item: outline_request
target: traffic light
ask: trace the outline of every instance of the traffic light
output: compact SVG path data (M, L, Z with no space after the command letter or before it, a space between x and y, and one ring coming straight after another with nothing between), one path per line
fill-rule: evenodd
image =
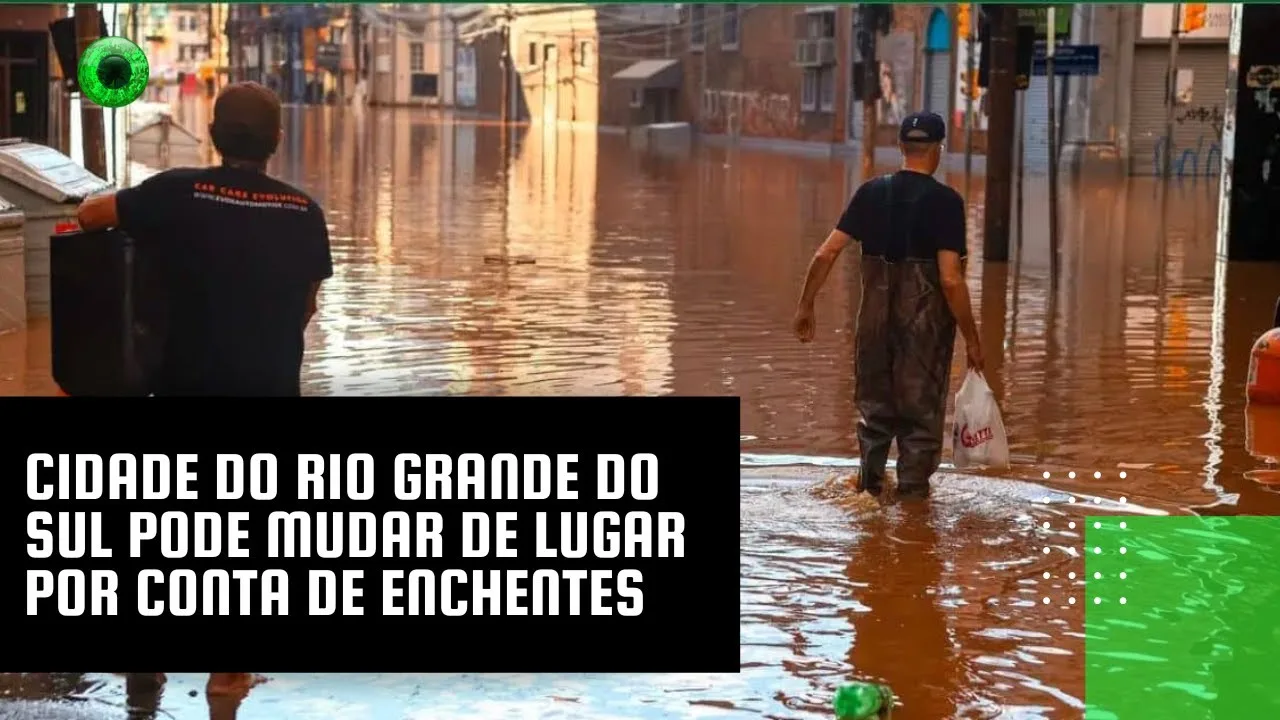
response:
M1207 7L1207 3L1202 3L1192 4L1188 3L1183 5L1184 13L1181 32L1190 32L1202 29L1206 26Z

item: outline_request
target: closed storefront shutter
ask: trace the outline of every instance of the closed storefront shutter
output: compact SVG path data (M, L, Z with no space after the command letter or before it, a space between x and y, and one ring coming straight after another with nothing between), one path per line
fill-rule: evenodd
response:
M927 111L937 113L946 119L950 113L948 111L949 104L951 69L951 56L949 52L928 52L926 62L926 84L925 99Z
M1048 148L1049 139L1048 130L1048 82L1046 77L1032 76L1028 88L1021 93L1023 105L1023 131L1024 145L1023 158L1025 171L1029 174L1047 174L1049 157ZM1064 78L1059 77L1057 85L1059 92ZM1061 147L1061 137L1059 137L1059 147Z
M1228 51L1226 44L1183 44L1179 49L1177 65L1180 70L1192 73L1192 92L1189 101L1175 107L1171 159L1172 175L1176 177L1215 176L1220 173L1222 120L1225 106ZM1169 58L1168 45L1138 45L1135 49L1131 131L1130 136L1130 174L1148 176L1161 174L1163 167L1163 147L1166 141L1166 76Z

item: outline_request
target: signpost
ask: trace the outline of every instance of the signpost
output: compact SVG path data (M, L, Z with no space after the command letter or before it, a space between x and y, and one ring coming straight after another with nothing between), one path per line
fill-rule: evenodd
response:
M1050 22L1054 25L1054 34L1057 39L1064 39L1070 35L1070 22L1073 5L1069 4L1060 5L1029 7L1021 7L1018 11L1018 26L1032 26L1037 36L1047 36Z
M1075 45L1057 44L1053 51L1053 67L1055 76L1095 76L1099 75L1100 53L1100 45ZM1042 41L1037 41L1032 60L1032 75L1037 76L1047 76L1048 45Z
M1052 297L1056 299L1059 264L1057 201L1057 185L1058 159L1056 102L1056 61L1057 39L1055 35L1047 33L1049 29L1056 29L1055 17L1057 8L1050 6L1047 10L1045 57L1045 73L1047 81L1048 118L1049 182L1049 233L1051 272L1050 280Z

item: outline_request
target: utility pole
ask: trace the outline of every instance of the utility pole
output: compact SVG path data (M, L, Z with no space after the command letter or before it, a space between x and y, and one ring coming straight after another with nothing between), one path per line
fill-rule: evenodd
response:
M513 60L511 56L510 39L510 26L513 15L511 5L507 4L504 9L501 28L501 60L502 72L501 85L502 93L500 105L500 121L504 126L512 121L512 110L511 106L512 86L511 80ZM507 133L504 128L503 133L504 141Z
M219 83L218 79L220 72L220 44L218 40L219 36L215 29L215 7L213 3L208 3L206 9L207 40L206 59L212 65L212 75L207 84L207 95L212 98Z
M143 40L140 36L140 22L139 15L141 6L137 3L132 3L129 7L130 24L131 28L130 35L133 42L139 46L143 46Z
M1162 176L1167 179L1171 176L1171 169L1173 150L1174 121L1177 87L1177 66L1180 36L1182 31L1182 3L1174 3L1172 9L1171 33L1169 51L1169 61L1166 88L1166 129L1162 152Z
M880 6L863 3L857 6L858 20L858 45L863 67L862 98L863 107L862 158L862 178L864 182L870 179L875 169L875 159L877 112L878 68L876 59L877 53L877 29L875 21L875 13L880 11Z
M1054 62L1056 42L1056 14L1054 5L1050 5L1047 10L1046 52L1047 110L1048 114L1049 218L1049 237L1051 270L1050 275L1051 286L1055 287L1058 280L1059 263L1058 182L1058 161L1056 83L1055 66Z
M990 38L989 86L987 92L989 110L984 225L984 260L991 262L1005 262L1009 260L1010 235L1011 185L1013 150L1010 140L1014 135L1016 108L1015 82L1017 13L1014 5L992 5L988 7L989 16Z
M354 83L352 97L354 104L363 102L362 92L358 88L367 88L367 84L362 84L364 68L363 57L364 52L362 20L362 5L348 5L350 22Z
M266 38L267 34L265 22L265 16L261 14L263 6L259 6L259 17L255 23L256 33L256 44L258 57L257 62L257 82L265 85L267 82L267 69Z
M975 65L977 29L978 25L977 18L978 7L972 3L964 4L965 12L964 17L965 23L966 43L965 92L966 97L964 126L965 134L964 172L967 179L972 171L973 130L975 122L975 93L977 87ZM989 125L988 144L992 135Z
M101 108L90 103L84 96L82 91L80 104L84 166L91 173L101 178L107 178L103 113ZM82 57L88 48L100 38L101 29L99 12L96 4L80 3L74 5L74 22L77 38L77 58Z

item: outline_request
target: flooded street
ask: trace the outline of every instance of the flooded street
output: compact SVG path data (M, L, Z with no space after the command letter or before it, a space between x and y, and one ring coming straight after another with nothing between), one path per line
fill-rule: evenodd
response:
M824 718L835 686L854 677L884 679L902 696L895 719L1080 717L1084 693L1081 522L1087 512L1280 514L1276 469L1247 450L1244 390L1251 344L1270 324L1278 287L1276 266L1216 262L1217 179L1164 186L1152 180L1064 182L1062 276L1051 292L1044 178L1028 178L1016 262L983 267L981 177L970 188L970 276L991 379L1004 413L1015 464L1000 478L942 474L930 507L875 509L828 481L848 472L856 455L852 331L858 300L856 264L843 260L817 301L818 337L810 346L797 343L789 327L804 269L859 181L856 162L704 147L680 158L632 152L623 137L459 122L429 111L293 108L273 173L309 191L327 210L336 266L310 333L304 392L317 395L482 394L728 394L742 397L742 673L704 676L273 676L240 707L240 718L616 718L690 716ZM0 677L1 718L123 718L129 704L121 676ZM27 332L0 336L0 395L52 394L47 324L36 321ZM201 676L175 674L158 703L160 717L208 717ZM414 652L448 652L424 634ZM951 389L958 389L964 354L958 352ZM689 612L702 612L691 587Z

